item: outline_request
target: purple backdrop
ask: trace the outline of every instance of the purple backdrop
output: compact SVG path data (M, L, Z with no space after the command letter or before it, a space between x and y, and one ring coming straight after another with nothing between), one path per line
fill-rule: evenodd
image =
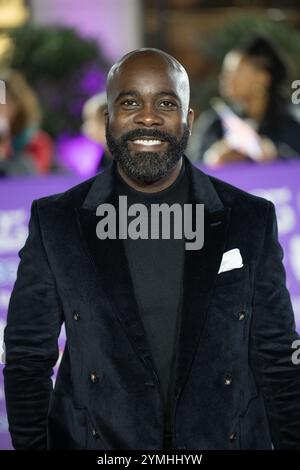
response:
M205 171L217 177L243 189L262 196L274 202L277 214L280 240L285 252L284 262L287 272L287 284L292 297L298 330L300 330L300 289L299 285L300 277L300 162L290 162L286 163L266 164L259 166L254 164L244 165L236 165L214 171L205 169ZM16 272L19 260L18 253L26 239L30 208L32 200L46 195L61 192L82 181L80 178L71 176L53 176L45 178L19 178L11 180L2 180L0 184L0 340L1 344L10 294L16 276ZM11 449L11 443L7 428L2 375L2 367L1 365L0 384L0 449ZM60 341L62 353L63 332Z

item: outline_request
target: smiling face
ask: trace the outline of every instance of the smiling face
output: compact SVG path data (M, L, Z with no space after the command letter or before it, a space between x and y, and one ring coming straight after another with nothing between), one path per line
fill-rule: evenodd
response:
M187 75L183 68L168 55L158 51L148 50L140 50L126 56L124 60L112 70L108 78L107 94L108 98L108 110L106 118L106 133L107 143L112 155L129 178L146 183L152 183L167 175L178 163L181 158L186 147L193 120L193 112L189 107L189 85Z

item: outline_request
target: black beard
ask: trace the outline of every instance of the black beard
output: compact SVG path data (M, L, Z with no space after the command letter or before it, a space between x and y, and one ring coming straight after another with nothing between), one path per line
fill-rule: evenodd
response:
M168 173L177 163L183 155L187 145L189 137L189 128L185 124L183 134L180 140L169 134L155 129L137 129L122 135L120 139L115 139L110 131L109 124L106 125L106 138L108 147L113 157L119 164L122 169L130 178L149 184L156 182L168 174ZM168 142L168 150L162 154L155 152L133 152L129 150L128 141L142 136L156 138Z

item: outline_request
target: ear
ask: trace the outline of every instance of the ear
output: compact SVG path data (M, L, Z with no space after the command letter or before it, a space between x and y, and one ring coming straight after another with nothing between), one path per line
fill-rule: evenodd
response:
M107 126L107 125L109 118L108 112L108 108L106 107L103 112L103 114L105 126Z
M190 131L190 135L191 135L193 126L194 118L194 110L191 108L189 108L187 119L187 123Z

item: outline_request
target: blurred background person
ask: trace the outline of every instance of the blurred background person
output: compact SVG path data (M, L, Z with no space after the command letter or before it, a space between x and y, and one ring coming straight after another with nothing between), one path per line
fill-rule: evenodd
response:
M10 70L2 73L0 78L5 81L6 89L6 103L0 106L0 175L4 176L26 174L44 174L49 172L51 168L53 157L53 144L49 135L40 129L41 117L41 110L37 96L22 74L14 70Z
M59 171L77 175L83 178L88 178L105 169L111 163L112 159L106 145L104 113L107 104L105 92L100 92L91 96L83 102L80 118L79 128L77 133L58 136L56 143L56 161Z
M87 100L83 106L82 117L83 121L81 129L83 135L92 141L99 144L99 162L97 167L97 171L104 169L111 163L112 159L108 150L106 142L105 132L104 111L107 105L106 93L102 92L94 95Z
M284 97L283 88L288 76L287 68L283 60L270 42L262 37L255 37L243 46L239 46L229 51L225 56L219 80L220 95L224 101L212 101L212 109L200 115L198 122L193 133L193 160L213 166L217 166L225 163L254 160L260 162L289 158L300 157L300 124L291 113Z

